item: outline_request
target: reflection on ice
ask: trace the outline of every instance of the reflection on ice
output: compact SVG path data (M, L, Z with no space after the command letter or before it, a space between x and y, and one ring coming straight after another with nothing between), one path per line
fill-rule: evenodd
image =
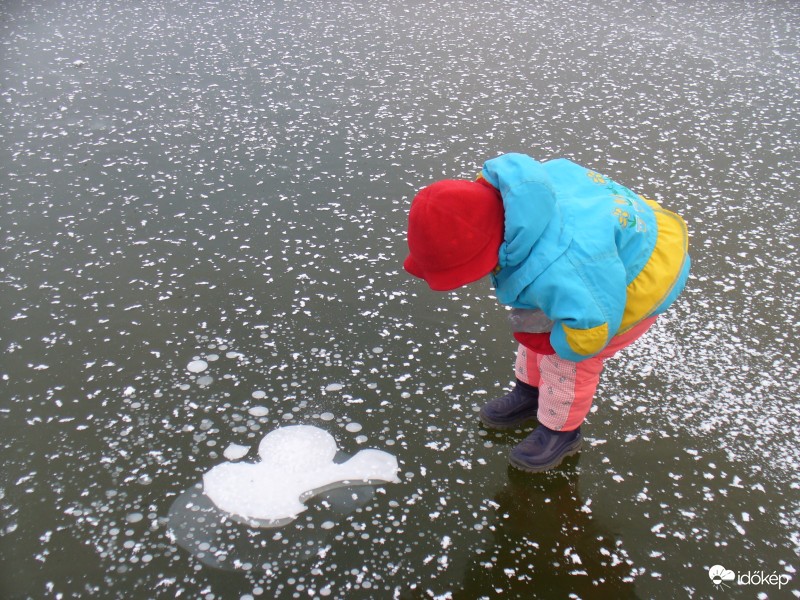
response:
M258 450L261 461L257 463L225 463L216 466L203 476L204 491L217 507L231 514L260 525L273 526L288 523L306 508L302 502L319 491L341 486L346 482L398 482L398 465L395 456L379 450L371 449L362 450L344 463L333 462L337 452L336 440L324 430L309 425L297 425L277 429L266 435L261 442Z

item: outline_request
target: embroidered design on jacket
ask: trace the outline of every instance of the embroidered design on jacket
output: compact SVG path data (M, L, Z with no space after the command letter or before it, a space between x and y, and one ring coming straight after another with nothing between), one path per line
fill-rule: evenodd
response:
M609 191L615 203L622 205L612 210L612 215L616 217L619 221L620 225L623 229L632 228L637 232L643 233L647 231L647 226L644 220L636 214L640 212L638 200L630 191L607 179L603 176L593 171L588 171L587 176L596 184L605 186Z

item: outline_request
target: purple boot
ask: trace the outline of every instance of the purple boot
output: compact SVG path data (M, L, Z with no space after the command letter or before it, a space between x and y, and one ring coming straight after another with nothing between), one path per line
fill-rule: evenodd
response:
M539 393L538 388L517 380L514 389L506 395L490 401L481 409L479 416L482 422L488 427L495 429L509 429L517 426L536 417L538 406L538 399Z
M580 450L582 443L582 437L580 427L572 431L554 431L540 424L535 430L511 451L509 459L512 466L523 471L536 473L549 470L559 465L564 458L575 454Z

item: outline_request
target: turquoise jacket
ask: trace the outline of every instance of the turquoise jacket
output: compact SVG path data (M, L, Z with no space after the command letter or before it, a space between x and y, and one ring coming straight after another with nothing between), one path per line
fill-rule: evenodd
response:
M523 154L507 154L485 162L480 176L500 191L504 205L504 239L499 251L499 270L491 275L500 303L516 308L541 310L554 322L549 341L559 357L578 362L599 353L615 335L625 332L643 320L666 310L683 289L689 272L688 239L686 225L681 218L604 176L563 158L541 163Z

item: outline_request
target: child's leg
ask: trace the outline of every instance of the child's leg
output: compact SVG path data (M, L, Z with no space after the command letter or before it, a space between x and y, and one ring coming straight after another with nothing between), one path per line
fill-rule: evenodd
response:
M519 343L515 366L515 375L518 380L535 387L539 387L540 376L539 361L542 356L523 345Z
M560 358L556 355L541 356L539 361L540 381L539 407L537 417L540 423L555 431L570 431L578 428L589 412L603 366L603 359L595 357L577 363Z
M518 348L515 369L516 378L525 383L539 388L539 398L538 421L551 429L568 431L567 426L576 423L572 429L579 426L591 406L591 401L599 381L599 376L602 369L602 360L595 360L590 364L586 361L576 363L562 359L555 355L541 355L521 344Z
M635 341L655 322L656 317L644 321L626 333L614 337L609 345L597 356L577 363L560 358L556 355L538 355L528 349L518 350L517 363L517 377L530 384L539 387L539 407L537 416L540 423L551 429L558 431L571 431L580 426L591 408L593 398L597 388L604 361ZM522 379L519 374L523 375L528 379Z
M551 429L568 431L579 426L591 406L591 401L599 381L599 376L602 369L602 360L594 361L591 365L561 359L556 355L541 355L521 344L518 348L515 369L516 378L525 383L539 388L539 406L537 418L543 424Z

